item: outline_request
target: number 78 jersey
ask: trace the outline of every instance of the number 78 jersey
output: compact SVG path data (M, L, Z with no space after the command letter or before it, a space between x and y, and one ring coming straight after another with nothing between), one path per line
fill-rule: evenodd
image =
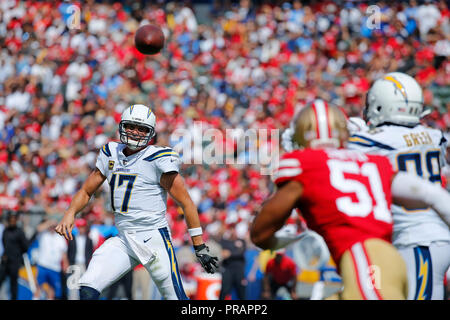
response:
M317 232L325 239L333 259L338 263L342 254L354 244L370 238L378 238L390 242L392 233L392 216L390 211L391 201L391 180L394 173L388 157L373 155L367 155L361 152L342 149L304 149L285 154L280 160L279 167L274 174L274 180L277 186L281 186L286 182L293 180L300 182L303 187L303 193L299 203L299 208L309 228Z

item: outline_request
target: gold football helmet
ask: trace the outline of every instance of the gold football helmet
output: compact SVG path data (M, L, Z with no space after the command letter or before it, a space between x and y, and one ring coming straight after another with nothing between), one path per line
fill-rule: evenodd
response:
M292 137L292 141L295 148L325 148L329 147L334 148L340 148L345 147L349 135L346 118L342 111L338 107L329 105L327 102L321 99L316 99L315 101L301 110L294 120L294 132Z

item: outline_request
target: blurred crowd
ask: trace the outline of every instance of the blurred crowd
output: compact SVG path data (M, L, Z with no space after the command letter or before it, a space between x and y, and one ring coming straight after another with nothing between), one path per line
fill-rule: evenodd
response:
M413 75L424 89L425 104L431 112L424 122L448 133L450 128L450 13L446 1L291 1L211 1L199 15L197 5L173 2L133 1L108 2L84 1L32 1L6 0L0 3L0 210L22 211L25 233L30 238L36 227L26 215L36 212L57 219L61 217L74 194L94 167L99 148L108 141L117 139L118 124L122 110L131 104L140 103L150 106L157 116L158 144L172 146L180 142L170 135L178 129L190 130L192 134L183 144L190 144L208 128L216 128L238 140L247 129L284 129L300 108L318 96L343 107L348 116L361 116L366 92L374 79L386 72L399 71ZM231 225L240 237L248 240L248 225L259 206L271 191L270 176L261 174L258 164L228 165L189 164L191 154L183 154L183 173L194 201L198 207L206 239L220 239ZM143 56L134 47L134 32L141 24L151 23L160 25L167 37L162 53L151 56ZM91 225L113 225L107 183L80 215ZM185 224L175 203L169 199L168 214L175 246L180 246L188 240ZM259 141L258 147L270 148L272 141ZM229 156L240 158L235 143ZM200 130L192 130L194 123L202 123Z

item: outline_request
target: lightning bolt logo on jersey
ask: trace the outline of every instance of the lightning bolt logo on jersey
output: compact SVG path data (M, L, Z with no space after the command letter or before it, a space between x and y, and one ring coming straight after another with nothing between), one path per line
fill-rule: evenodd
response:
M429 110L424 110L423 92L418 82L412 76L399 72L393 72L385 75L374 82L366 96L366 104L363 115L370 129L363 130L355 133L349 138L348 148L361 150L367 153L380 154L388 156L395 170L408 172L419 176L433 183L441 183L441 169L445 164L446 141L441 131L420 125L421 118L427 114ZM393 243L402 256L407 265L409 288L408 299L442 299L444 290L443 285L443 279L446 271L450 265L450 230L446 224L436 212L428 208L418 208L410 210L393 204L392 211L394 220L393 237Z
M115 215L116 226L120 230L138 230L167 227L166 213L167 191L163 189L159 183L162 174L168 172L178 172L180 160L178 154L168 147L159 147L151 145L141 151L126 157L123 153L125 145L114 142L110 142L101 148L96 165L103 175L107 177L110 188L111 207Z
M432 295L432 286L433 282L432 275L432 263L430 253L428 248L420 246L414 249L414 253L416 257L416 268L418 283L415 295L414 300L430 300Z
M395 170L414 173L432 182L441 183L441 167L446 163L445 158L446 141L441 131L420 125L412 127L386 124L369 130L352 135L349 140L348 148L360 150L368 153L385 155L389 158ZM427 245L433 241L450 241L450 233L448 227L433 210L426 208L418 210L408 210L393 204L392 209L394 220L393 244L397 246L420 245Z
M108 287L139 264L143 265L149 273L163 298L170 300L187 299L178 267L166 216L167 208L167 192L160 183L163 174L171 172L178 173L180 161L178 154L170 148L154 146L156 135L155 129L156 123L156 117L146 105L135 104L123 110L119 127L119 135L121 143L115 142L109 142L100 149L97 159L96 166L109 183L111 208L115 216L115 224L118 230L118 235L108 239L94 252L87 269L78 282L81 287L88 287L99 292ZM124 149L134 151L126 152L129 156L124 155Z

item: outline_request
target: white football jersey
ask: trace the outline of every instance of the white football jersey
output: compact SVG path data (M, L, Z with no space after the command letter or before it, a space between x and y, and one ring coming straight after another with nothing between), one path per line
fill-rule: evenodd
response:
M96 166L108 180L110 189L110 197L112 209L115 215L115 224L119 231L157 229L169 226L166 218L167 202L167 191L159 184L162 173L179 172L180 159L178 154L168 147L162 147L150 145L136 153L127 157L122 152L126 145L121 143L110 142L101 148L97 159Z
M375 128L355 133L349 139L348 148L360 150L369 153L381 154L389 157L395 170L412 172L434 183L441 183L441 169L446 163L445 157L446 141L441 131L420 125L411 128L403 126L386 124ZM394 221L393 243L396 247L415 245L422 245L426 246L435 241L450 241L450 230L435 211L426 208L419 210L408 210L400 206L392 205L392 210Z

